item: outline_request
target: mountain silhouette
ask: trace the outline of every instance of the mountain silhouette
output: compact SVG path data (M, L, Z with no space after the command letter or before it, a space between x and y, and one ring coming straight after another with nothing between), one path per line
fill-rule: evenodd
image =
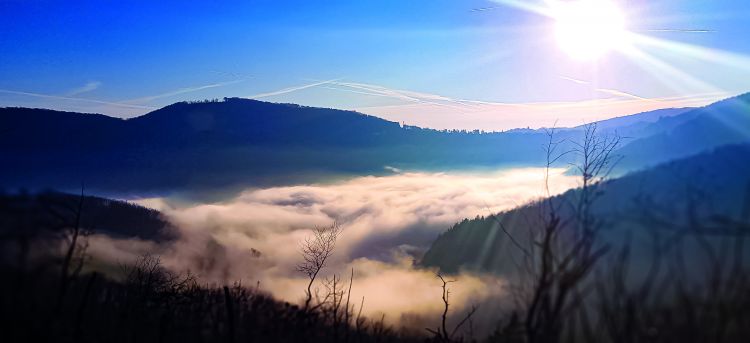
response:
M80 209L79 224L81 228L97 233L119 238L136 238L158 242L175 238L176 231L168 221L158 211L127 202L99 197L86 195L81 199L80 195L71 194L52 191L45 191L35 194L24 193L18 194L0 194L0 205L2 216L0 216L0 231L3 237L14 237L20 234L32 235L39 232L34 231L46 230L56 233L68 226L73 225Z
M102 195L139 196L198 190L217 192L251 186L261 186L320 181L339 176L388 174L390 168L432 170L542 164L542 146L548 138L543 130L496 132L443 131L407 126L355 112L225 97L224 101L183 102L170 105L142 116L126 120L99 115L24 108L0 108L0 153L7 168L0 170L0 188L37 190L48 188L74 192L84 183L87 189ZM669 160L673 156L661 152L647 160L638 154L652 145L667 144L658 136L688 129L687 122L698 120L722 120L723 116L737 116L723 111L744 111L744 107L719 104L698 110L678 109L663 110L605 121L601 123L606 130L626 132L630 138L627 152L640 156L628 166L634 170L646 162ZM726 136L716 138L706 133L705 140L692 142L691 149L709 148L727 141ZM560 130L561 139L572 139L582 134L580 128ZM723 113L708 117L699 113ZM746 102L746 96L732 101Z

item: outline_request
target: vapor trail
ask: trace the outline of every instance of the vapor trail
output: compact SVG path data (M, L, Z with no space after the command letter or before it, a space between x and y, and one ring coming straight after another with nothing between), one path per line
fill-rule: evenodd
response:
M111 102L92 99L53 95L37 93L20 91L6 90L0 89L0 93L4 93L11 94L28 96L42 98L61 100L76 101L92 103L114 106L127 108L142 109L152 110L157 109L154 107L141 105L121 103L119 102Z

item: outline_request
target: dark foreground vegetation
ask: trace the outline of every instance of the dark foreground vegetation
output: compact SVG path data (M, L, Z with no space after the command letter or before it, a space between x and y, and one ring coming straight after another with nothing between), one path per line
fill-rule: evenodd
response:
M81 224L93 216L87 211L116 217L123 212L142 218L138 222L157 230L149 235L156 240L166 236L158 231L168 229L148 210L113 201L102 209L102 198L47 193L38 195L2 196L0 230L0 331L4 342L310 342L352 342L421 341L422 335L397 332L384 324L383 318L371 320L354 311L354 300L345 295L341 280L335 279L327 285L328 293L322 300L311 295L304 307L279 301L258 290L258 285L215 285L202 283L190 273L175 273L164 268L157 256L145 255L132 264L112 266L103 273L89 269L92 262L87 254L87 236L92 232ZM114 224L106 226L114 235L136 235L141 232L112 231ZM329 245L323 253L329 256L333 246ZM315 249L315 240L310 240L310 248ZM323 264L311 267L321 269Z
M72 342L355 342L419 341L402 333L397 333L379 321L372 321L343 311L342 306L327 305L310 309L278 301L252 287L237 284L223 287L200 284L192 276L174 274L160 266L158 258L145 256L134 265L123 267L121 280L113 280L98 273L87 273L71 277L65 293L60 293L60 279L53 269L32 272L3 268L4 282L0 286L3 296L1 325L4 342L30 342L39 341Z
M579 162L575 167L581 177L581 188L556 197L551 197L502 214L462 222L441 236L426 255L423 264L454 272L466 269L497 273L508 278L512 305L503 315L499 327L489 340L499 342L750 342L750 249L747 245L750 230L750 145L728 146L713 152L656 168L652 171L617 180L606 181L608 172L619 158L614 152L620 138L597 136L595 126L589 126L585 139L572 150L560 150L552 132L546 149L548 165L552 165L563 154L575 154Z

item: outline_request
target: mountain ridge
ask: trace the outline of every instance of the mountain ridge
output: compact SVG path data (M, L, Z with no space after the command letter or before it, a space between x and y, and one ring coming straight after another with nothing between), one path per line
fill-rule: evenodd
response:
M390 173L385 166L408 170L442 170L478 167L526 166L542 164L542 147L547 140L545 131L521 132L440 131L403 125L357 112L235 98L226 98L222 101L184 102L176 103L135 118L121 119L95 114L14 108L0 108L0 152L11 167L0 171L0 187L41 189L48 188L74 192L83 182L105 195L128 193L161 195L172 190L211 189L288 184L316 181L322 175L385 175ZM650 121L618 127L635 135L625 146L681 125L700 116L700 108ZM580 128L559 129L558 136L568 145L582 134ZM627 170L635 169L647 163L633 157ZM660 162L671 155L665 152L654 158ZM728 100L745 103L749 95ZM630 118L654 116L647 111ZM701 142L708 148L716 146L715 142ZM614 132L613 127L604 125L603 131Z

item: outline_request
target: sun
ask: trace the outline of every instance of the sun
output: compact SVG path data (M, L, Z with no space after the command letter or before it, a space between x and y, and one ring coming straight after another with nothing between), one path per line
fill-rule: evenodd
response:
M553 17L555 21L555 32L558 44L572 58L582 60L595 60L612 50L620 48L627 44L627 36L625 14L613 2L605 0L575 0L573 1L556 1L553 10Z

